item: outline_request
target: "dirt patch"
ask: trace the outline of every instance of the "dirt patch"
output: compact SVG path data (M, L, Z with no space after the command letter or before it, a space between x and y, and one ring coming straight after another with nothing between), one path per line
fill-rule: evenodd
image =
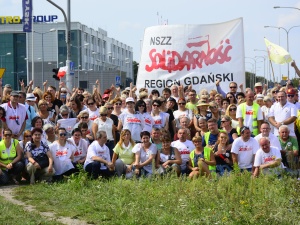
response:
M58 217L54 214L56 213L48 212L39 212L34 206L30 205L27 204L21 201L15 199L13 195L13 189L17 187L18 186L3 186L5 187L0 187L0 196L4 197L6 200L16 205L22 206L25 210L31 212L35 212L39 214L43 217L48 220L53 220L54 218L57 222L58 221L63 224L70 225L86 225L89 224L84 221L76 219L73 219L69 217Z

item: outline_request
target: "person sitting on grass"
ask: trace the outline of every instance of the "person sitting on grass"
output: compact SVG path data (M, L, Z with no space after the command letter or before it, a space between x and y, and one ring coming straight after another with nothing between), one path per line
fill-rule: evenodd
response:
M262 137L259 142L261 148L257 151L255 156L254 165L255 169L253 175L254 177L258 177L260 173L269 174L275 174L279 175L280 174L281 162L281 155L279 149L275 147L271 147L270 143L270 139L267 137Z
M30 184L34 184L36 179L34 178L38 177L41 180L50 181L52 180L52 176L56 173L53 167L53 159L52 155L48 146L41 141L42 139L43 130L39 128L34 128L32 131L32 140L28 142L27 143L25 147L25 153L27 157L28 161L26 168L30 178Z
M157 160L156 160L158 164L157 167L158 167L157 172L160 174L165 174L169 172L174 171L176 172L177 176L180 176L181 172L181 170L180 166L182 162L182 160L179 152L176 148L172 147L171 146L171 140L169 137L165 137L161 139L162 143L162 147L161 151L158 152L157 156Z
M3 130L3 139L0 143L0 184L4 185L9 183L10 179L16 184L19 184L19 181L17 180L24 168L24 165L22 159L22 150L17 139L13 139L12 136L13 135L11 130L7 128Z
M65 128L61 127L57 130L57 132L58 140L49 146L51 153L53 157L55 173L55 175L53 178L54 181L59 181L63 179L63 176L69 176L74 173L76 172L76 171L72 163L72 162L74 158L74 153L76 150L75 146L67 141L67 132Z
M227 169L227 173L228 172L232 171L232 165L231 150L232 149L228 148L229 144L229 139L228 135L226 131L220 131L219 136L218 134L218 139L213 149L215 158L216 160L216 169L218 174L222 176Z
M189 174L189 178L194 179L192 178L196 178L200 175L203 176L210 177L211 173L216 171L216 161L213 153L210 148L202 146L202 138L198 136L194 137L193 137L192 141L195 146L195 148L190 154L190 160L189 158L188 169L192 172Z
M105 131L98 131L96 134L95 141L88 147L86 160L84 164L84 169L93 179L97 179L100 175L106 178L107 178L113 175L114 165L111 161L109 148L104 144L107 142L107 135Z
M89 143L84 139L82 137L82 133L80 129L79 128L75 128L72 132L72 137L67 139L74 145L76 149L74 153L74 157L72 162L76 170L78 171L77 165L83 165L86 159L87 151Z
M114 151L112 161L113 165L114 163L116 173L119 178L123 175L128 179L132 177L133 173L132 174L133 168L133 164L135 159L134 154L132 150L135 145L135 143L131 137L131 132L127 129L123 129L121 132L120 136L120 140L114 148L113 151Z
M152 167L152 161L155 160L156 154L157 154L157 150L156 145L150 142L150 133L147 131L143 131L140 135L142 143L140 143L136 144L132 150L133 153L135 153L135 163L134 161L135 174L139 176L144 176L149 177L153 174Z

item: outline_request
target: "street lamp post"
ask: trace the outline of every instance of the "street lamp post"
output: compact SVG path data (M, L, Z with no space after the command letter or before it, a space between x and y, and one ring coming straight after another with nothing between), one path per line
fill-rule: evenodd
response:
M265 64L265 57L263 56L255 56L255 58L263 58L264 60L264 79L267 80L266 77L265 73L266 75ZM268 84L268 81L267 82Z
M252 65L252 71L251 71L254 75L254 64L250 62L246 62L244 63L248 63ZM250 77L250 87L254 85L252 85L253 82L253 78Z
M41 58L42 62L42 84L44 81L44 34L50 33L55 31L57 30L53 28L51 29L47 32L41 32L33 31L33 32L41 35L42 37L42 60Z
M19 79L19 75L20 73L24 73L24 71L19 71L21 72L11 72L12 74L16 74L17 79L17 83L18 89L19 91L19 87L18 83Z
M6 54L2 55L0 55L1 61L1 69L2 67L2 57L3 57L11 55L11 52L7 52Z
M264 28L274 28L281 29L285 31L287 36L287 52L289 52L289 34L290 30L294 29L292 28L300 27L300 25L296 26L293 26L287 30L287 29L283 27L269 26L264 26ZM289 78L289 64L287 64L288 70L288 80ZM282 8L281 6L280 8ZM293 8L292 6L291 8Z
M78 88L79 86L79 68L81 67L80 62L80 57L81 59L80 54L80 48L85 47L89 45L89 43L85 43L84 45L80 46L75 46L71 45L71 47L77 48L77 54L78 52L77 59L77 65L78 79ZM73 84L75 87L75 80L74 78L74 84Z

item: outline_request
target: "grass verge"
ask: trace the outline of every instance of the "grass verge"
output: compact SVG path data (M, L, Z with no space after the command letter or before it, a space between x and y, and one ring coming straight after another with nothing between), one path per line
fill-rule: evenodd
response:
M0 219L0 224L11 225L35 225L39 224L44 225L58 225L62 224L58 222L53 220L53 221L46 220L46 219L37 213L25 211L22 206L19 206L14 204L7 201L2 198L0 198L0 210L1 214Z
M245 173L209 180L202 178L192 181L175 177L155 178L151 181L147 179L135 180L112 179L108 181L104 180L96 180L92 181L82 174L63 183L57 183L50 185L44 184L22 187L15 190L15 194L18 199L37 206L41 211L50 211L55 213L59 216L67 216L73 218L78 218L92 224L194 224L299 224L300 202L298 194L300 189L299 181L284 176L281 180L271 176L263 176L257 179L252 179L249 173Z

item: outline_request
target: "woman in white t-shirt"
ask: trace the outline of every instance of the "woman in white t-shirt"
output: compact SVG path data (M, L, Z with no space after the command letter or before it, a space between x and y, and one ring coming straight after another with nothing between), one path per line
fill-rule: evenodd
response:
M135 107L135 111L143 116L145 124L143 131L149 131L147 132L151 133L154 123L154 121L152 117L146 110L146 103L142 100L138 100L136 103Z
M72 162L76 170L77 163L83 165L86 159L87 152L88 146L89 145L87 141L82 138L82 133L80 129L79 128L75 128L72 132L72 137L67 139L75 146L75 148L74 157Z
M44 124L48 124L55 125L55 118L56 116L54 112L52 111L48 111L48 104L46 100L40 100L38 103L38 109L39 109L37 113L38 116L41 117L44 123Z
M159 100L154 100L152 104L152 110L151 115L154 121L154 123L153 127L156 128L160 129L163 128L166 130L169 130L169 114L165 113L160 111L161 103Z
M111 159L113 154L113 149L115 145L115 132L116 128L114 125L113 120L108 117L108 111L106 107L102 106L99 111L100 115L99 117L94 120L92 127L93 136L95 137L97 132L100 131L105 131L107 136L107 139L106 146L109 147Z
M185 117L189 118L190 124L189 122L188 127L190 127L192 123L193 115L192 110L190 110L185 107L186 105L186 100L183 98L179 98L178 101L178 110L174 111L173 113L175 120L177 129L181 128L180 125L179 118L184 116Z
M61 127L57 130L58 140L53 143L49 146L49 148L53 157L55 173L54 180L58 181L62 179L64 175L67 176L71 175L72 173L76 172L76 171L73 164L72 163L74 157L74 153L76 149L74 145L68 142L66 137L67 133L66 129Z
M88 108L85 110L83 111L87 111L89 114L89 119L93 121L94 120L99 117L99 107L98 109L93 98L92 97L88 97L87 100L87 104Z
M142 143L140 143L136 144L132 150L133 153L135 153L135 163L134 161L135 174L140 176L144 176L148 177L152 175L153 171L152 170L152 160L155 160L157 152L157 148L156 145L150 142L150 133L146 131L142 131L140 135Z

